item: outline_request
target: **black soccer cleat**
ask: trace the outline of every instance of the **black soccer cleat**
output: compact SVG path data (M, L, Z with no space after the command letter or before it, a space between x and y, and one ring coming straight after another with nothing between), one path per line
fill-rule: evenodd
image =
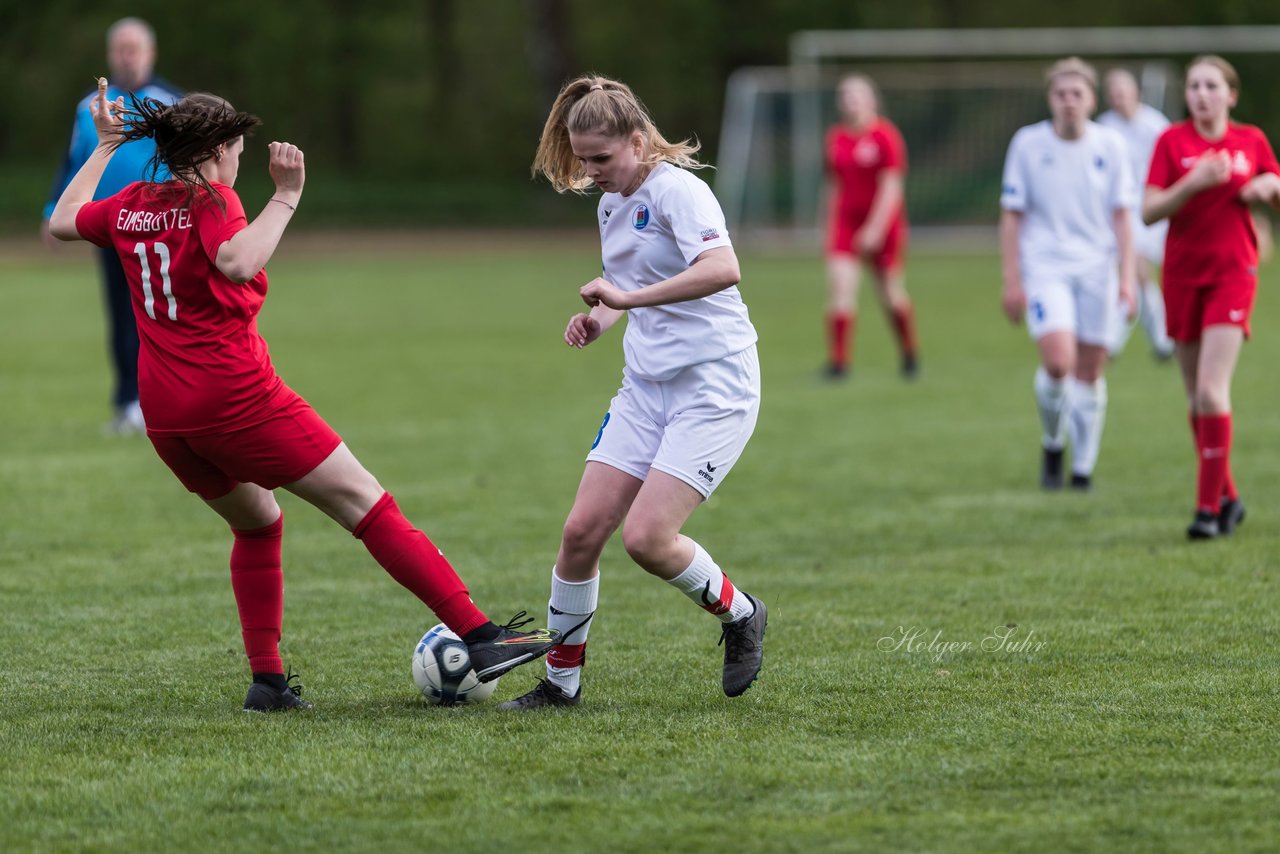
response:
M1217 519L1220 536L1230 536L1246 517L1246 509L1240 498L1232 499L1223 498L1221 502Z
M517 629L532 622L532 618L524 618L528 612L521 611L507 623L500 626L498 635L488 640L467 641L467 646L473 668L479 682L490 682L514 668L544 655L561 641L561 634L556 630L540 629L530 632L518 632Z
M821 374L826 380L837 381L845 379L851 371L846 365L837 363L829 363L823 367Z
M913 381L917 379L920 372L919 362L916 354L909 354L902 357L901 374L904 379L908 381Z
M1060 490L1063 485L1063 461L1064 453L1063 449L1052 450L1045 448L1043 452L1041 479L1042 488L1048 490Z
M524 695L503 703L497 707L501 710L520 711L551 707L570 707L578 705L581 701L582 691L580 686L577 692L572 696L568 695L560 688L549 680L540 679L538 685Z
M1218 515L1211 511L1197 510L1192 523L1187 529L1188 538L1194 540L1203 540L1217 538L1220 534Z
M730 697L737 697L744 693L756 679L762 666L763 643L767 622L767 610L764 603L744 593L755 607L751 614L730 623L722 623L722 635L720 641L725 647L724 663L722 681L725 694Z
M297 674L290 673L287 677L276 677L285 683L283 687L255 680L250 687L243 706L244 711L253 712L279 712L311 709L313 704L301 698L302 688L300 684L287 684L291 680L297 680Z
M1071 477L1070 484L1071 489L1081 492L1091 492L1093 487L1091 476L1077 473L1073 473Z

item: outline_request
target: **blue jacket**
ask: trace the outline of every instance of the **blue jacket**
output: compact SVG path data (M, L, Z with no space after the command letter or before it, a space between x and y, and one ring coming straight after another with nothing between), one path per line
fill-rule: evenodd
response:
M77 106L69 147L43 212L44 220L49 218L57 201L74 176L89 158L97 145L97 134L93 124L90 105L97 92L96 86ZM114 155L99 183L93 199L98 200L111 196L133 182L152 178L146 166L155 153L154 140L142 139L121 146ZM139 100L148 97L167 104L175 103L184 94L173 85L159 78L154 79L133 93ZM107 89L108 101L123 95L126 106L130 104L130 93L112 82ZM168 170L161 163L154 179L162 181L169 177Z

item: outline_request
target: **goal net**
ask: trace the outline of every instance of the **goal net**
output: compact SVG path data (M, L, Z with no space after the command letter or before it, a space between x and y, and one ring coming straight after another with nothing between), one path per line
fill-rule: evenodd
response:
M880 92L881 113L900 129L908 149L906 204L913 230L989 228L996 218L1003 159L1015 129L1048 117L1043 79L1046 62L989 62L989 63L866 63L825 69L813 84L797 87L791 73L774 69L740 69L729 83L730 101L723 122L715 189L736 232L783 239L807 239L823 224L819 212L825 130L837 122L836 85L844 74L854 70L870 74ZM1168 103L1169 86L1163 85L1174 73L1169 63L1099 63L1100 71L1113 65L1126 64L1144 82L1145 99L1167 114L1178 105ZM797 124L805 119L797 104L807 102L813 114L803 135L797 135Z
M1140 81L1143 100L1175 119L1183 115L1179 69L1190 55L1201 52L1275 52L1280 40L1280 27L803 32L792 36L790 66L738 69L728 80L714 188L734 231L753 239L814 244L823 222L818 210L823 180L823 142L826 130L838 120L835 91L840 78L854 69L870 75L881 92L881 112L899 127L907 144L909 169L905 190L909 218L915 233L990 234L997 219L1001 171L1008 144L1016 128L1048 117L1042 73L1055 58L1081 54L1103 74L1117 65L1130 69Z

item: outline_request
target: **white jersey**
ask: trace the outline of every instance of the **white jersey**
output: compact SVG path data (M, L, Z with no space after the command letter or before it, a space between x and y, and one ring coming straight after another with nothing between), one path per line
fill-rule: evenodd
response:
M703 251L731 245L721 207L707 184L691 173L663 161L647 177L638 190L628 197L612 192L601 195L598 211L602 248L603 277L624 291L632 291L667 280L686 270ZM629 309L623 347L627 367L644 379L664 381L688 366L713 361L742 351L753 345L758 338L736 285L709 296L675 304Z
M1113 215L1116 209L1133 210L1139 197L1131 173L1124 139L1116 132L1089 121L1081 138L1067 141L1058 136L1049 120L1018 129L1011 141L1005 163L1001 201L1002 209L1023 213L1020 235L1020 264L1024 278L1050 272L1086 271L1115 257L1117 251Z
M1129 154L1130 167L1134 178L1141 187L1145 185L1151 157L1157 139L1171 123L1161 112L1146 104L1140 104L1132 119L1126 119L1113 109L1100 115L1097 120L1098 124L1115 130L1124 138Z
M1141 104L1132 119L1126 119L1114 110L1108 111L1098 117L1098 123L1116 130L1124 138L1130 157L1130 165L1141 196L1149 171L1151 156L1158 138L1170 124L1169 120L1158 110L1146 104ZM1152 225L1142 223L1140 205L1135 209L1132 221L1136 249L1139 255L1155 263L1161 263L1169 219L1163 219Z

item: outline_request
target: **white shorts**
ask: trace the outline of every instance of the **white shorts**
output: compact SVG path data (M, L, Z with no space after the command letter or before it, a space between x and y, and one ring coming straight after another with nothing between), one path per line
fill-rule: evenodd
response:
M1079 273L1057 274L1041 271L1025 280L1024 287L1027 304L1026 320L1028 331L1034 341L1051 332L1069 331L1082 343L1103 346L1109 345L1113 333L1118 304L1119 282L1115 262L1109 261L1105 264Z
M1164 250L1168 227L1168 220L1164 219L1150 226L1145 225L1142 220L1140 210L1135 210L1131 218L1131 227L1136 255L1157 266L1163 263Z
M623 385L611 402L587 460L601 462L644 481L653 468L683 480L707 498L724 479L739 458L755 428L760 404L760 376L757 349L754 345L745 350L716 361L689 366L666 381L646 380L624 368Z

